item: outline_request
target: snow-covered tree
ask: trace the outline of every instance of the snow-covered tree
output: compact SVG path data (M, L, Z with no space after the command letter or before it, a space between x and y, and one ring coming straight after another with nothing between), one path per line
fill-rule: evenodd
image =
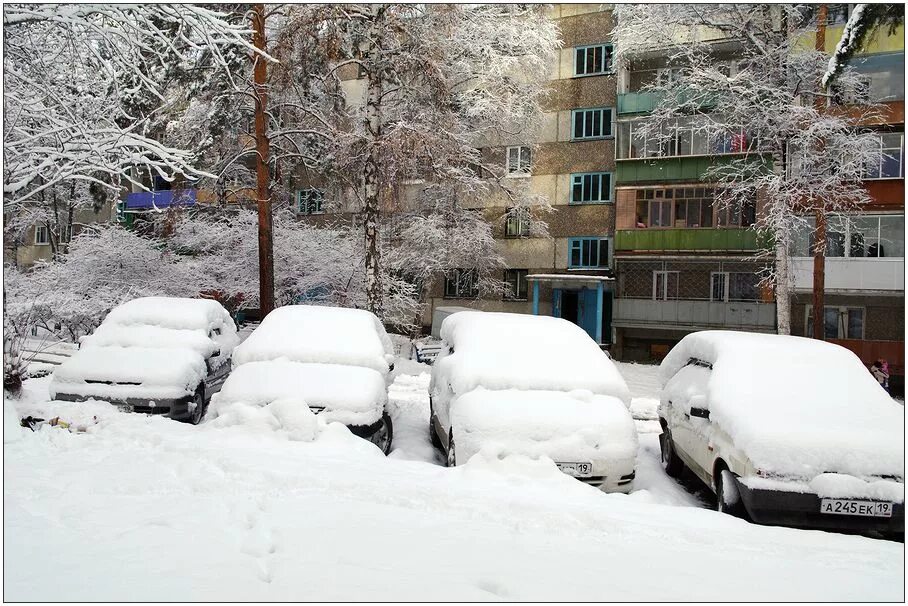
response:
M4 192L7 205L29 202L46 190L75 180L115 188L137 167L169 180L179 175L199 175L187 151L161 143L147 133L153 111L167 104L167 74L170 66L181 65L187 68L204 56L218 66L228 66L223 54L233 48L253 49L247 39L248 27L226 21L223 14L193 4L66 4L5 4L3 9L4 67Z
M807 225L807 214L840 212L856 207L870 199L861 182L866 166L880 159L874 137L858 128L873 110L839 111L819 89L829 56L814 49L815 26L809 18L811 11L804 5L669 4L661 5L622 5L617 8L618 25L614 32L619 62L634 61L634 53L657 50L671 66L679 68L677 77L648 85L643 89L654 94L659 102L637 132L668 141L680 119L701 135L711 137L738 137L735 150L743 153L726 162L714 163L702 177L717 184L717 205L723 206L758 199L760 210L756 228L773 242L774 265L768 268L767 281L774 287L777 305L777 331L790 333L790 289L789 250L795 232ZM850 70L844 69L837 79L838 96L858 98L861 83Z
M894 34L898 25L904 24L905 12L905 5L895 4L856 4L850 14L834 51L828 62L826 71L822 79L822 84L825 89L833 84L838 76L862 46L872 31L885 28L890 35Z
M470 207L494 190L512 199L512 206L546 204L523 190L507 186L502 169L482 166L482 155L476 147L522 131L532 133L541 116L539 102L545 88L548 61L557 44L557 32L540 7L529 5L294 5L287 10L271 51L281 62L275 72L270 102L275 119L270 135L273 157L278 164L294 159L325 177L346 195L341 205L360 213L365 246L365 290L369 309L383 317L386 265L382 260L384 242L392 240L380 234L383 214L414 211L412 200L427 200L414 180L422 180L425 188L447 188L442 197L454 203L439 205L431 202L416 209L428 215L443 207L437 222L448 222L452 212L466 212L462 220L469 221ZM362 81L361 89L338 77L343 69L356 69Z

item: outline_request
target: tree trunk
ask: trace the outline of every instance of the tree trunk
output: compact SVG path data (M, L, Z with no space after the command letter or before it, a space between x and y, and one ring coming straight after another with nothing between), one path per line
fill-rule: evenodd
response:
M776 234L775 254L776 258L775 285L775 295L777 311L777 333L781 335L789 335L791 331L791 306L788 237L781 234Z
M379 151L377 143L381 135L381 111L382 79L378 64L380 60L380 49L376 43L379 19L377 13L372 25L373 35L368 37L369 47L366 52L367 75L367 90L364 120L365 131L368 141L368 149L364 169L364 207L365 269L366 293L368 309L379 317L383 319L383 287L381 273L381 256L379 230L380 207L379 188ZM379 7L373 5L373 10L380 11Z
M823 340L825 336L825 307L824 303L825 285L825 269L826 231L826 208L822 202L818 202L815 211L816 228L813 255L813 295L812 299L813 317L813 338ZM820 4L818 9L815 45L815 50L822 52L825 48L825 35L827 12L827 4ZM818 111L822 112L825 104L825 98L817 94L814 100L815 106ZM817 86L818 93L822 88L822 84L818 81Z
M266 133L267 81L267 73L266 60L259 55L253 55L254 67L254 88L256 96L255 119L256 148L257 152L256 164L257 186L258 232L260 307L262 318L274 309L274 284L272 218L272 212L270 194L270 178L268 166L269 158L269 144ZM254 32L252 41L256 47L264 52L266 45L264 4L253 5L252 22Z

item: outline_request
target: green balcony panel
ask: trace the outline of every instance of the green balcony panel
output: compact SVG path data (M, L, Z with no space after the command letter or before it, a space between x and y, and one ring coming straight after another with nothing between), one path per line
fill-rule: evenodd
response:
M628 114L647 113L652 112L655 107L661 103L662 94L650 92L631 92L629 93L622 93L618 95L617 111L619 115L624 114ZM676 96L679 105L701 97L700 93L679 92ZM708 109L715 106L716 102L715 94L708 96L703 96L699 105L699 109Z
M654 158L626 160L616 162L615 181L617 185L640 184L661 184L678 181L683 182L704 182L704 173L712 166L730 162L733 159L742 157L738 155L723 155L721 156L695 156L664 158ZM762 162L768 171L771 166L769 159L765 158ZM753 162L760 162L756 157Z
M743 228L722 228L708 229L704 228L662 229L648 229L617 230L615 236L615 251L713 251L717 252L728 251L756 251L760 249L757 234L754 230Z

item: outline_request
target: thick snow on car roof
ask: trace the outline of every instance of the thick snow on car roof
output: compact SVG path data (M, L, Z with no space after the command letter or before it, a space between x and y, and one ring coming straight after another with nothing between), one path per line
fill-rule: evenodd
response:
M454 352L439 359L433 380L447 380L455 394L464 394L480 386L490 389L504 389L568 391L584 388L596 394L616 396L626 404L631 400L628 387L614 364L600 348L580 327L563 319L532 315L486 312L458 312L445 319L441 331L442 339L454 348Z
M781 474L811 476L825 471L861 475L904 475L904 407L890 398L852 352L835 344L799 337L727 331L704 331L688 335L668 353L660 368L663 385L693 358L712 364L706 395L710 411L710 421L719 425L747 455L758 469Z
M390 361L385 357L393 355L393 346L382 324L374 314L365 310L333 307L292 305L281 307L268 314L261 324L234 352L233 362L235 368L244 363L285 358L297 362L341 364L371 368L382 373L387 373Z
M217 417L218 411L234 403L263 407L278 400L290 398L300 398L307 405L326 409L322 414L327 421L336 421L349 425L369 425L379 420L387 400L387 391L383 374L369 368L327 364L303 363L280 360L246 363L233 370L212 404L212 418Z
M117 346L126 347L143 347L178 349L190 349L205 357L220 348L218 344L210 338L201 330L179 329L164 328L152 325L123 325L102 323L91 335L83 337L80 341L80 348Z
M209 299L199 299L164 297L142 297L122 304L113 309L104 320L104 324L133 325L149 325L175 329L197 329L206 331L226 324L233 325L230 315L219 302Z

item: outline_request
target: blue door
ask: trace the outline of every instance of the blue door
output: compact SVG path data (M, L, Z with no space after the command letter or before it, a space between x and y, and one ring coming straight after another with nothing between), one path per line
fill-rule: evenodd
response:
M592 289L584 288L580 292L578 298L579 303L578 318L578 325L582 328L596 341L597 307L597 291Z

